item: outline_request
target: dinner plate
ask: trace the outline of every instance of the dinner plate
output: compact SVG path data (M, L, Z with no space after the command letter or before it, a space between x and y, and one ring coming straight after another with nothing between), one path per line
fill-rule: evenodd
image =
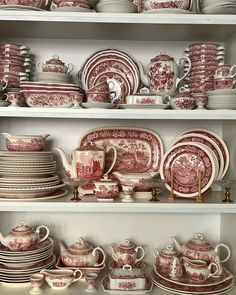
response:
M43 178L45 177L41 178L0 178L0 183L21 184L20 185L25 183L34 184L35 182L40 183L48 182L53 181L58 181L59 179L60 178L56 175L52 175L54 176Z
M40 193L45 193L49 194L52 193L57 190L64 188L67 185L64 183L60 183L60 184L52 186L45 187L33 188L15 188L17 189L10 188L6 188L0 187L0 195L4 194L4 193L8 194L12 193L15 194L19 193L20 194L25 194L27 195L33 193L31 194Z
M227 147L226 144L223 139L214 132L207 129L196 128L194 129L190 129L183 132L178 136L188 133L196 133L204 135L208 137L214 141L219 147L222 153L224 160L224 167L223 172L221 177L223 178L225 175L228 169L229 165L229 152Z
M224 167L224 160L223 155L219 147L213 140L208 137L207 136L196 133L189 133L178 137L177 137L171 142L170 147L174 146L176 144L186 142L197 142L205 145L213 151L218 161L219 165L219 172L217 180L222 179L221 175L222 175Z
M170 148L163 157L160 170L161 178L166 180L166 184L165 185L168 190L171 191L171 178L173 172L173 188L174 194L180 197L189 198L193 198L197 196L199 192L199 169L202 174L202 188L201 192L204 193L208 189L209 189L218 175L218 162L216 158L214 153L206 146L202 144L193 142L190 143L186 142L174 145Z

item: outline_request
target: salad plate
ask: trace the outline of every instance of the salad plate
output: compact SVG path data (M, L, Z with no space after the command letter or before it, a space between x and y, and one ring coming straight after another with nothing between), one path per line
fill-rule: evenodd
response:
M176 196L187 198L193 198L197 196L199 192L199 171L201 172L202 180L202 193L209 189L218 175L219 165L216 157L214 153L206 146L202 144L193 142L189 143L185 142L183 143L179 143L171 147L166 153L163 158L161 165L160 173L162 179L165 179L166 183L166 188L171 191L171 185L172 172L173 174L173 189Z
M180 136L184 134L191 133L195 133L204 135L208 137L214 141L219 147L222 153L224 161L224 168L221 177L222 178L224 177L228 169L229 165L229 152L225 142L224 141L221 137L214 132L207 129L196 128L194 129L190 129L183 132L178 136Z
M112 171L118 171L123 173L130 172L136 173L155 172L159 172L164 150L162 140L158 134L148 129L128 127L111 127L109 128L100 128L91 130L82 136L79 146L83 146L89 142L93 142L98 147L105 149L111 146L116 147L118 155L117 161ZM113 154L107 153L105 166L110 167L113 160Z
M111 294L122 295L136 295L143 294L151 292L153 288L153 284L152 280L148 277L146 277L146 288L142 290L129 290L127 287L127 290L118 290L110 289L110 283L109 276L105 276L102 281L101 284L103 291Z

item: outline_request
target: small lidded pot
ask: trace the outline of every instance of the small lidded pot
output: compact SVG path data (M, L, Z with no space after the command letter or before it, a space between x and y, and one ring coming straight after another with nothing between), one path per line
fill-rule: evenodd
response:
M101 179L97 181L94 181L94 193L98 201L114 201L114 200L118 195L119 191L118 184L117 182L110 179L109 179L107 175L103 175L105 176Z
M12 232L5 237L0 233L0 242L6 247L13 251L25 251L35 249L37 245L47 239L49 234L49 230L45 225L41 225L37 227L35 231L30 227L27 225L25 221L21 221L19 225L11 231ZM45 235L41 238L40 231L41 229L45 229L46 231Z
M176 110L192 110L195 106L195 100L191 93L192 92L190 92L184 88L181 87L179 92L173 97L171 98L170 103L172 108Z
M41 68L42 72L60 73L65 73L63 74L69 73L73 70L74 66L71 63L67 65L59 59L59 56L55 55L54 54L53 58L47 61L46 62L45 64L41 63L38 64L39 68Z

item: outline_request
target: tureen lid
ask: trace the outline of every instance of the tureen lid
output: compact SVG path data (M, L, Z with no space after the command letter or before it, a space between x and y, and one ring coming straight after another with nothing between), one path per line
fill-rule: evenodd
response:
M95 143L91 141L87 142L82 146L76 149L76 151L105 151L101 148L97 147Z
M161 254L169 256L175 256L179 254L180 253L176 250L175 249L172 244L169 244L165 249L161 251Z
M63 64L65 63L60 60L58 55L54 55L53 58L47 61L46 60L46 64L52 64L61 65L65 65Z
M119 246L120 249L125 250L129 250L135 248L135 245L129 240L124 240Z
M206 240L203 236L204 235L197 233L194 238L187 242L186 247L192 250L203 251L207 251L213 249L213 248L209 241Z
M25 223L27 222L23 220L21 221L20 221L19 225L13 229L12 229L11 233L19 235L19 234L23 234L22 235L33 233L31 232L33 231L31 227L30 227Z
M161 53L161 54L151 59L151 62L162 61L174 61L174 58L166 54Z
M86 255L90 253L93 249L93 246L87 242L84 238L80 237L78 241L79 242L77 242L70 246L68 250L73 253L79 255Z

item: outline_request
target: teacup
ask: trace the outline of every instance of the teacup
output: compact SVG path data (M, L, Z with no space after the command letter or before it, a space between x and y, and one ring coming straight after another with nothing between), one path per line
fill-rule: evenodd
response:
M183 262L186 273L189 279L195 282L200 283L201 283L207 280L208 278L216 276L218 272L218 268L217 264L213 262L208 265L207 262L206 262L202 260L192 260L185 257L183 257ZM214 272L211 271L214 269Z
M160 104L169 103L170 99L170 96L168 95L163 96L159 95L149 94L142 94L137 93L139 94L129 95L126 98L126 104L140 104L144 105L155 104Z
M74 271L72 270L59 270L61 269L53 270L49 270L45 269L40 272L41 273L43 274L46 281L51 288L57 290L63 290L67 288L73 283L79 280L82 276L82 272L79 270ZM78 278L77 275L77 274L79 274Z
M235 79L231 77L229 78L214 78L214 84L213 82L214 89L232 89L234 86L236 82L236 80L233 80Z

